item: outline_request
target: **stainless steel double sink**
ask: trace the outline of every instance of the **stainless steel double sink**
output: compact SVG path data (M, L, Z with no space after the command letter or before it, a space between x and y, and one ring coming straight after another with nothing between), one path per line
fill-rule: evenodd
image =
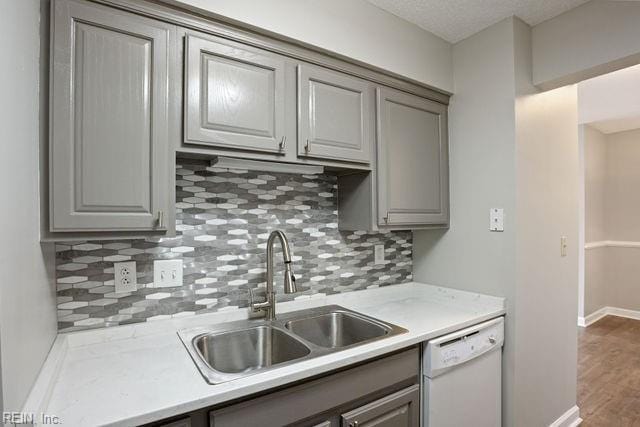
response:
M281 314L275 321L257 320L248 320L221 324L209 327L201 327L179 330L178 334L201 373L209 384L218 384L324 355L407 332L405 329L335 305Z

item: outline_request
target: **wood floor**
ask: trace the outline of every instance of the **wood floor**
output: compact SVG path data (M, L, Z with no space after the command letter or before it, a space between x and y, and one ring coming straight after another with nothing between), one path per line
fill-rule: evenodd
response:
M581 427L640 426L640 320L635 320L612 316L608 316L586 328L579 328L578 369L578 404L583 422Z

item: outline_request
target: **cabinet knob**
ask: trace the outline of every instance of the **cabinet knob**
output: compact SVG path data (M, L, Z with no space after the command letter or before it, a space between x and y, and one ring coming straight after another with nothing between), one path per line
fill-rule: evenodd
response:
M160 211L158 211L157 219L157 223L159 228L164 228L164 213L161 209Z
M354 422L350 422L349 425L351 427L358 427L359 425L358 421L352 421Z
M286 145L286 141L287 137L285 136L284 135L279 143L279 149L283 151Z
M310 152L310 143L308 139L307 138L305 145L305 150L306 152Z

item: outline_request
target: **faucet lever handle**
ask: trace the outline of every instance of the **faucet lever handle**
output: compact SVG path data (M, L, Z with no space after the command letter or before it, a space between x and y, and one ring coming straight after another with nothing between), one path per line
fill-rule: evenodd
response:
M262 302L256 302L255 299L255 294L253 289L249 288L250 307L253 312L256 312L264 309L270 306L268 299L266 301Z

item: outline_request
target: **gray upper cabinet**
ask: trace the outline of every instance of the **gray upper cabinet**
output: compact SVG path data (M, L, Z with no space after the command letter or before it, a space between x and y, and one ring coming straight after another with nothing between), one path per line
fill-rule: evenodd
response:
M168 89L170 56L176 27L136 15L90 3L71 0L58 0L53 3L51 70L51 127L49 157L50 167L50 231L84 231L161 230L165 227L162 220L169 205Z
M448 165L447 109L445 105L389 88L382 87L377 90L377 121L378 143L377 148L378 158L377 173L378 189L377 193L378 221L379 226L399 226L409 228L424 226L447 226L449 219Z
M298 155L303 156L361 163L370 163L373 144L374 103L373 88L369 82L347 75L316 66L301 64L298 69Z
M449 226L447 120L447 95L395 76L295 44L155 3L152 8L138 1L54 0L52 4L49 85L49 144L41 149L41 163L48 165L48 180L42 180L42 240L171 235L175 230L175 157L178 152L196 155L230 156L256 160L324 166L339 171L340 229L350 230L405 229Z
M283 154L285 143L285 62L282 58L264 51L217 38L202 38L187 34L185 42L185 143Z

